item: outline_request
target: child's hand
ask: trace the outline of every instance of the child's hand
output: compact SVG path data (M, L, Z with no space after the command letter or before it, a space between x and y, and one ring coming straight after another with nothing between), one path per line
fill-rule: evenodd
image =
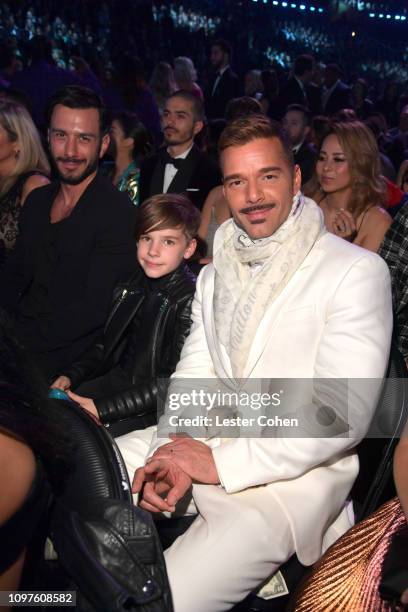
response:
M59 389L63 391L67 391L71 386L71 381L69 377L63 375L61 376L60 376L52 383L51 388L55 388Z
M83 397L72 392L73 391L68 391L67 394L73 401L77 403L84 409L90 413L94 416L99 420L99 414L96 408L94 401L90 398Z

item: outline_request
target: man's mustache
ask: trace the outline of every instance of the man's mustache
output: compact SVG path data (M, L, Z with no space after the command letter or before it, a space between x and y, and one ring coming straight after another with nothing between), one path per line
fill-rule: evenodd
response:
M257 205L251 206L240 209L239 213L244 214L246 214L257 211L262 210L268 210L273 208L276 207L276 203L267 203L269 204Z
M76 158L66 157L57 157L56 160L59 161L69 163L82 163L84 160Z

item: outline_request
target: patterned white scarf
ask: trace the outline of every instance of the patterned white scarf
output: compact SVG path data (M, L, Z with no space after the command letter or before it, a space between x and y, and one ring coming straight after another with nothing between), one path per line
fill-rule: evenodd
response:
M213 263L215 268L214 309L215 328L218 339L227 349L230 358L234 379L242 378L252 343L259 325L267 309L279 295L302 263L317 240L325 231L322 212L315 202L298 192L293 199L293 205L288 217L271 237L252 241L248 236L232 219L227 221L217 230L214 243L214 254Z

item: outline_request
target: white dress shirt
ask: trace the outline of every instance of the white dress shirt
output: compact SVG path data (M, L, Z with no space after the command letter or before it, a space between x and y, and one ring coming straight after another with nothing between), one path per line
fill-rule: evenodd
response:
M164 179L163 184L163 193L166 193L178 170L174 165L167 163L165 167ZM187 157L193 146L193 143L188 149L181 154L175 157L175 159L184 159Z

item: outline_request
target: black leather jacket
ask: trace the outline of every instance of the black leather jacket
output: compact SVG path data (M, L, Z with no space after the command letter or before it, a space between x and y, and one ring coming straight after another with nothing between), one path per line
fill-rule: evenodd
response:
M132 376L133 387L110 397L94 400L102 422L109 423L153 413L156 417L157 379L169 377L174 371L191 325L191 305L195 290L196 279L186 265L181 265L169 278L165 285L158 289L148 293L141 280L145 274L140 269L125 283L119 285L115 288L112 308L106 324L102 338L77 361L62 372L71 379L71 388L75 389L82 382L101 376L109 371L117 365L126 345L129 327L136 314L139 313L138 337L141 341L138 345L134 361ZM135 428L149 425L156 421L150 418L146 420L136 419Z

